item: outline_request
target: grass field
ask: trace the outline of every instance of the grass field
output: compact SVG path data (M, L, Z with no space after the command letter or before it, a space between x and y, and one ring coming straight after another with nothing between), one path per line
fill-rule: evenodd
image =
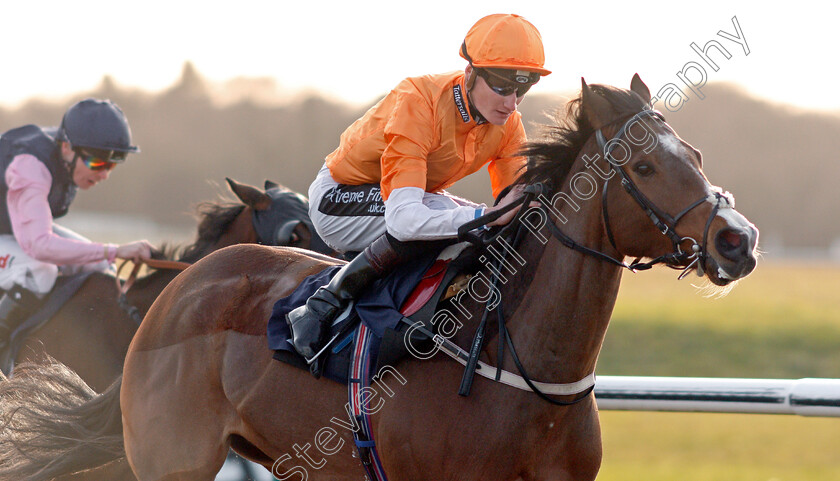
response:
M707 298L691 285L692 277L677 283L675 271L659 269L634 275L626 274L598 366L600 375L639 375L778 378L824 377L840 378L840 267L762 263L754 273L723 298ZM604 442L604 459L599 481L840 481L840 418L807 418L795 416L680 413L605 412L601 413Z

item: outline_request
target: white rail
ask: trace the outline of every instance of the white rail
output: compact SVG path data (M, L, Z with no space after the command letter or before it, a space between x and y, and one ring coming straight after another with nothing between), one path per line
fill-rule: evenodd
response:
M771 414L793 414L805 416L840 417L840 379L805 378L796 380L772 379L702 378L682 377L598 376L594 390L599 410L667 411Z

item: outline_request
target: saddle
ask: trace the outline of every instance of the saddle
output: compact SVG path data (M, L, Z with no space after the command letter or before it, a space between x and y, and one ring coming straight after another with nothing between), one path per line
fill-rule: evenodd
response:
M10 334L9 346L10 352L7 364L0 366L0 370L7 376L11 376L14 366L14 360L17 356L24 340L47 323L69 299L73 296L93 272L83 272L77 274L58 277L54 287L32 314Z
M370 333L373 367L394 364L409 353L404 335L411 335L411 346L428 346L433 342L427 333L438 333L432 321L439 302L457 292L466 275L458 276L477 264L476 248L465 242L445 247L442 251L407 263L390 275L377 282L354 302L334 321L330 335L330 341L315 362L322 362L324 377L343 384L348 382L348 369L353 356L351 345L360 325L365 325ZM289 341L291 336L285 321L285 314L306 301L317 288L328 283L341 266L332 266L304 280L292 294L276 302L268 324L268 346L275 351L274 358L299 368L308 369L305 360L295 352ZM418 322L426 329L407 331L408 327Z

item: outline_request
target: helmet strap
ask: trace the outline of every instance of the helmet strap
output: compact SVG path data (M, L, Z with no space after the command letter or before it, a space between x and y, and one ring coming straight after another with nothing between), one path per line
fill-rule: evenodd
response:
M477 75L476 68L471 66L470 72L465 80L466 94L471 116L474 118L477 124L481 124L487 122L483 115L478 110L475 106L471 96L472 89L475 83Z
M467 93L469 94L474 86L477 74L474 66L470 69L470 73L465 80L465 85Z
M58 153L59 158L61 159L61 163L67 166L68 171L71 179L75 185L75 181L73 181L74 175L75 170L78 162L79 156L71 147L72 152L73 150L73 159L68 163L64 161L63 154L61 146L59 146ZM67 141L58 141L63 144L72 145Z
M75 168L76 168L79 156L78 155L74 155L73 159L70 165L70 174L72 180L74 177Z

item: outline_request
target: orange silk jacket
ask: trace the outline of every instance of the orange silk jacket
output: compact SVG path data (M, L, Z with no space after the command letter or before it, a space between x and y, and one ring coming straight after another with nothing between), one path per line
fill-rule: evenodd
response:
M370 109L341 135L339 147L326 157L326 163L333 178L340 183L354 185L377 182L381 184L383 198L387 199L393 190L404 187L419 187L428 192L439 192L464 177L477 171L487 163L494 197L514 181L526 159L515 155L526 139L519 111L512 114L504 125L498 126L486 122L479 124L471 115L464 84L465 74L461 71L405 79L385 97Z

